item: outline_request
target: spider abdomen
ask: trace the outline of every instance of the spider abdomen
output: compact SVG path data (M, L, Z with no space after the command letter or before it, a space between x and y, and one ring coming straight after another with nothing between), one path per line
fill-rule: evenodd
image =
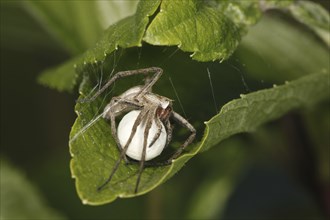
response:
M166 144L167 137L167 133L165 128L162 122L160 122L161 127L162 128L158 128L154 119L148 134L146 151L145 160L147 161L152 159L156 157L161 154ZM118 126L117 131L117 135L122 149L126 144L132 132L133 126L137 118L141 111L139 110L133 110L128 113L123 117ZM144 135L146 127L145 123L140 123L137 128L132 140L128 147L127 152L126 150L126 155L133 159L141 161L142 157L143 145L144 139ZM154 140L154 142L150 147L150 145ZM161 130L159 134L159 129Z

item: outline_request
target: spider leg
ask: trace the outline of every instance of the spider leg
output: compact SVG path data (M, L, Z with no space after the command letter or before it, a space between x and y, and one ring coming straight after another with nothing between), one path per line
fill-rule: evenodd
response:
M172 114L173 119L182 126L188 129L191 133L190 135L185 141L174 154L173 156L166 162L170 164L172 161L172 160L177 158L182 152L185 147L192 143L192 142L195 138L196 134L196 131L194 127L183 117L177 113L173 111Z
M114 138L116 142L118 148L121 153L123 150L123 149L120 144L117 134L116 121L115 123L116 116L113 114L111 114L110 117L111 125L111 129L112 135ZM127 158L126 154L124 154L123 157L125 161L125 163L128 163L129 161Z
M155 84L160 77L163 72L164 71L160 68L156 67L152 67L149 69L153 69L149 71L151 72L155 72L155 73L151 79L146 81L145 85L144 85L139 93L136 97L138 98L144 95L146 92L151 91L152 86Z
M122 71L115 74L107 83L90 98L88 99L81 99L77 101L81 102L81 103L89 101L93 101L101 94L118 79L128 76L130 76L140 74L147 74L153 72L155 72L155 74L151 80L150 81L150 82L145 85L139 94L140 95L146 94L145 93L145 92L150 90L150 89L160 77L163 71L161 68L157 67L150 67L148 68L147 68L135 70Z
M107 110L104 111L103 116L104 118L108 119L110 118L110 114L115 114L117 115L119 111L120 112L119 114L123 112L127 112L131 110L137 109L141 109L143 106L138 102L134 100L130 99L126 99L119 96L115 97L113 97L111 101L106 107ZM123 103L125 106L126 107L122 107L120 110L116 109L116 111L112 110L114 109L114 107L122 105ZM132 108L129 108L130 107Z
M140 162L139 172L138 175L134 192L135 194L138 192L138 188L141 178L142 172L144 168L145 158L146 157L147 143L148 138L150 129L152 125L153 121L153 115L155 115L151 112L148 112L147 118L146 121L146 126L144 132L144 138L143 145L142 156Z
M157 132L154 137L152 141L149 145L150 148L156 141L159 137L161 133L162 128L161 123L161 121L157 118L155 121L158 129ZM171 140L172 138L172 130L173 130L171 125L168 119L166 122L167 138L165 146L167 146Z
M150 148L157 140L160 136L162 129L161 121L160 121L157 117L155 121L157 128L157 133L156 133L148 147Z
M172 139L172 136L173 128L169 120L167 120L166 123L167 137L166 146L165 144L166 148Z
M143 107L136 102L130 100L122 99L118 97L114 97L106 108L108 109L104 112L104 117L108 119L110 118L111 126L111 132L114 139L120 152L124 149L122 148L117 135L117 130L116 123L115 118L116 120L116 114L112 111L112 107L115 105L120 104L124 104L128 106L133 108L140 109ZM126 163L126 164L130 162L129 161L127 158L126 154L123 156Z
M196 134L196 130L195 129L187 120L177 113L173 111L172 114L173 119L177 122L182 126L188 129L191 133L190 135L186 140L174 154L171 158L164 162L155 162L157 163L151 162L145 162L144 165L145 167L156 166L166 166L170 164L172 164L172 160L177 158L182 152L184 148L190 144L194 139ZM167 131L167 142L170 142L172 138L172 132L173 128L169 120L168 119L166 123Z
M190 135L180 147L171 157L171 158L164 162L150 163L146 163L145 166L166 166L172 164L173 159L175 159L181 154L185 147L192 143L192 142L194 139L196 134L196 130L195 129L187 120L177 113L173 111L171 117L182 126L188 129L191 133ZM173 128L169 120L168 120L166 124L168 136L167 137L167 144L171 141L172 137L172 132Z
M133 125L132 130L132 131L129 138L121 152L119 159L116 162L109 176L103 184L97 188L98 191L102 190L111 180L115 172L116 172L118 168L120 163L125 156L128 148L136 132L138 126L141 124L142 120L144 117L148 112L148 111L141 110L141 111Z

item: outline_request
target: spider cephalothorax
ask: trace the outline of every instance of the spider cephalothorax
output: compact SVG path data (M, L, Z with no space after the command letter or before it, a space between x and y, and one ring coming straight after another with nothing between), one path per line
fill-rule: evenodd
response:
M134 70L119 72L112 77L92 98L92 100L98 96L116 80L123 77L139 74L155 73L152 77L146 79L144 85L136 86L129 89L120 95L112 98L110 102L104 109L103 117L111 121L112 136L113 136L121 153L120 156L106 181L97 190L102 189L110 182L122 159L128 161L126 156L136 160L140 161L140 167L135 189L135 193L137 193L141 175L143 170L145 161L150 160L158 156L169 143L172 137L172 127L170 118L189 130L191 134L171 158L163 164L170 164L172 160L179 156L184 148L192 142L195 137L196 132L193 126L185 119L172 109L172 100L154 93L152 93L152 87L162 74L162 69L157 67L150 67L150 68ZM126 114L121 120L117 129L116 124L116 117L124 114Z

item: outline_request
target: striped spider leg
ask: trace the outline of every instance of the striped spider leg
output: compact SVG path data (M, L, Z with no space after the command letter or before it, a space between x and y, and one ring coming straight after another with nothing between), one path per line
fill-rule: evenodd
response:
M110 120L111 126L112 134L121 153L112 170L109 176L99 188L98 186L98 191L102 190L111 180L123 159L128 163L127 156L140 162L139 170L134 193L137 193L142 173L144 168L145 162L151 160L160 155L164 148L170 143L172 136L172 129L171 120L173 120L190 131L191 133L184 143L180 146L170 159L163 163L165 165L169 164L182 153L183 149L193 141L195 137L196 131L192 125L184 118L172 109L172 100L166 97L153 93L152 88L163 72L162 68L154 67L141 69L118 72L90 99L93 100L103 92L118 79L129 76L140 74L146 75L150 73L154 73L154 75L145 79L145 84L133 87L129 89L120 95L112 98L110 102L104 109L103 117ZM116 126L116 117L126 114L121 120L117 128Z

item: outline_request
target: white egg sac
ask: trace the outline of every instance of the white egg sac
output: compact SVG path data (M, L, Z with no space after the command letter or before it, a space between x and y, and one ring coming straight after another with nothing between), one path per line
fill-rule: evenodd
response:
M150 144L154 138L157 133L158 129L155 120L153 120L152 125L149 131L149 134L147 140L147 145L145 161L151 160L161 154L166 144L167 134L166 130L162 122L161 125L161 132L159 137L151 147ZM117 129L117 135L122 149L126 144L132 132L132 128L141 110L133 110L125 115L120 122ZM140 123L127 150L126 155L133 159L137 160L141 160L142 156L144 137L145 123Z

